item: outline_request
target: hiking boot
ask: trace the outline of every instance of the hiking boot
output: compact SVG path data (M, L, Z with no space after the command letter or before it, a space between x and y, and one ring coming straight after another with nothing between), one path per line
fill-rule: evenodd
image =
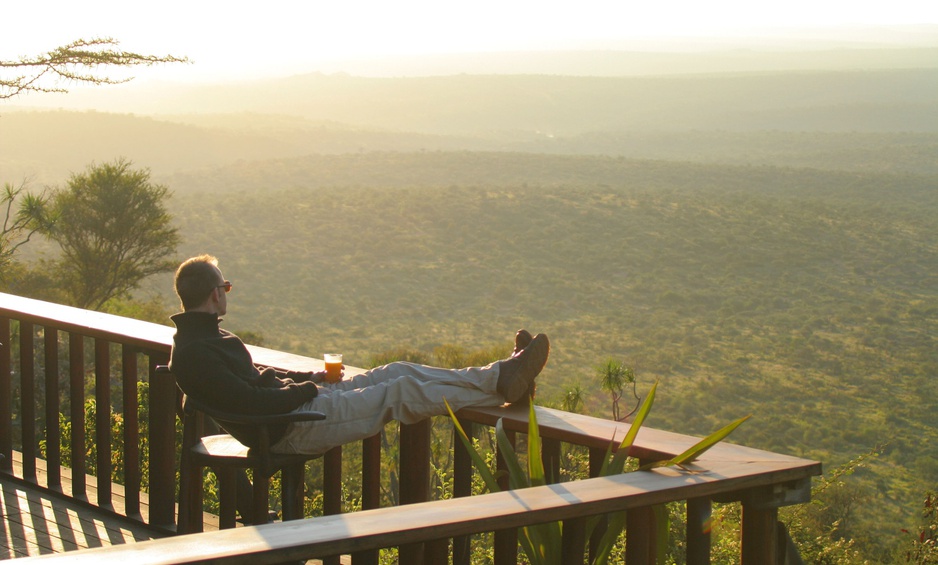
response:
M497 392L509 403L515 403L527 398L527 393L533 386L536 378L546 364L549 354L550 347L548 337L544 334L537 334L521 352L508 359L499 362L499 375L496 387Z
M512 357L516 356L525 348L529 345L533 338L529 331L525 329L519 329L516 334L514 344L514 349L512 353Z
M515 339L515 345L512 353L512 357L517 356L524 348L528 346L533 338L529 331L525 329L519 329L516 334ZM523 398L516 403L526 405L531 401L532 401L536 393L536 381L533 381L530 385Z

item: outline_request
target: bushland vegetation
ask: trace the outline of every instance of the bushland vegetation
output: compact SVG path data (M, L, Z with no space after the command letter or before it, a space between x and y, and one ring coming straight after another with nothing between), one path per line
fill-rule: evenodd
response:
M170 205L184 239L180 253L213 252L236 287L226 326L262 333L267 346L317 356L328 350L342 351L350 364L366 365L371 354L401 348L429 352L446 343L472 348L507 345L517 326L550 333L554 348L539 389L542 402L558 402L566 390L580 386L586 413L611 417L608 396L593 377L596 365L611 357L633 368L641 390L660 380L658 410L647 425L704 436L730 415L753 413L753 420L734 435L735 442L817 459L834 468L872 450L878 454L849 477L837 532L879 560L891 551L937 476L933 404L938 368L934 268L938 261L934 221L938 208L934 177L881 173L849 173L769 167L732 167L599 158L463 153L457 154L380 154L278 161L228 173L220 170L189 179L212 193L180 189ZM386 173L372 183L302 184L301 178L342 178L327 166L344 167L350 159L360 164L353 174ZM523 161L530 183L508 172ZM153 288L172 288L168 278L153 278ZM463 173L478 170L474 184Z

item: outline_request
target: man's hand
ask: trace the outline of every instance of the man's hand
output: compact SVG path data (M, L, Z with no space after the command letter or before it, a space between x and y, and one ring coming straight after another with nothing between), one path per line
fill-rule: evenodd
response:
M312 371L308 373L305 373L309 375L308 380L315 383L320 384L326 382L326 378L327 372L325 371Z

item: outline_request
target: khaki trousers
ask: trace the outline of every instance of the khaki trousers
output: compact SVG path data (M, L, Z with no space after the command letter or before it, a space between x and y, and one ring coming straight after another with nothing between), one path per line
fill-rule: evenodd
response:
M496 406L504 403L505 399L495 391L500 369L498 362L482 367L458 369L445 369L405 362L395 362L366 372L334 384L321 384L318 396L301 406L298 410L315 410L326 414L326 420L291 424L285 436L271 448L278 453L320 454L335 446L357 441L379 433L385 424L392 420L408 424L416 423L429 417L447 414L444 399L454 411L471 406Z

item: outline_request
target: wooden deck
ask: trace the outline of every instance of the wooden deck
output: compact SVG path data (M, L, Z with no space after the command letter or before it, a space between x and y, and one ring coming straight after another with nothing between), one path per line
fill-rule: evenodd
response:
M99 510L95 506L77 501L66 494L53 492L26 481L0 473L0 560L56 554L83 549L108 547L167 537L169 533L157 530L137 520L128 519L116 514ZM207 532L218 530L218 516L204 512L203 528ZM123 486L112 484L115 503L122 512ZM63 486L67 493L71 488L70 470L64 466L61 471ZM13 452L13 465L15 474L22 476L22 462L19 452ZM46 470L43 460L38 460L37 475L41 483L46 482ZM93 499L96 495L95 477L89 475L88 496ZM141 509L144 514L148 513L147 493L141 493ZM349 556L341 556L341 565L351 564ZM309 560L307 565L322 565L320 560Z
M110 546L164 537L167 533L158 531L137 520L130 520L115 513L102 510L69 496L72 487L70 469L62 467L60 473L63 493L54 492L18 478L23 476L22 458L19 452L14 451L12 463L15 477L0 473L0 519L0 559L6 559L66 552L81 549ZM112 488L117 512L123 512L123 486L114 484ZM36 468L37 484L47 484L47 471L44 460L38 460ZM90 483L87 487L87 495L92 501L97 496L95 477L89 476ZM148 506L145 493L141 501L141 511L147 514Z
M153 531L139 523L97 510L65 497L0 475L0 517L0 559L5 559L59 553L80 549L117 545L160 537Z

